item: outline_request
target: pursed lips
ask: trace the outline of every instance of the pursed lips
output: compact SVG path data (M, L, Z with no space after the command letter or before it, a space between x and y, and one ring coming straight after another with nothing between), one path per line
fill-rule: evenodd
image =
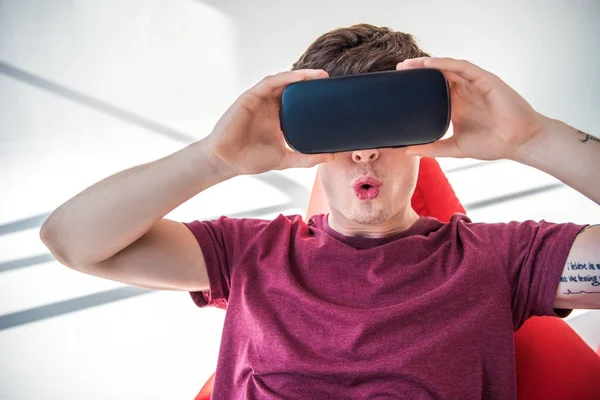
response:
M367 176L365 177L361 177L355 180L353 187L356 188L365 185L371 186L375 186L380 187L383 183L379 180L373 177Z
M355 194L359 200L372 200L379 196L380 191L380 187L384 184L381 181L375 178L366 176L368 177L361 177L354 181L353 187Z

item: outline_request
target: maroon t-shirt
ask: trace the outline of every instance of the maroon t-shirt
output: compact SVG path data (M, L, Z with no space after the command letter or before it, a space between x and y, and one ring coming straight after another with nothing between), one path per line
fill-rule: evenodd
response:
M215 221L196 221L186 224L195 235L203 252L210 282L210 291L190 293L198 307L215 306L227 309L213 390L213 399L399 399L512 399L516 397L513 333L529 317L535 315L556 316L553 305L562 270L571 246L582 225L541 222L473 223L464 215L456 214L448 224L425 216L406 231L385 238L375 239L344 236L328 226L326 214L315 216L307 223L299 216L279 216L273 220L219 218Z

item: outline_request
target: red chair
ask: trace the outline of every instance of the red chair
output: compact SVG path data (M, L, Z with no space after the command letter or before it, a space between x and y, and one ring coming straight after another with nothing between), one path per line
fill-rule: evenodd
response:
M569 325L559 318L551 317L534 317L527 320L523 326L515 333L515 355L517 379L517 399L555 399L600 400L600 358ZM421 216L432 216L446 223L454 213L466 213L436 159L422 158L416 188L411 201L413 209ZM317 174L310 198L306 217L306 221L312 215L330 212ZM214 377L214 373L198 393L194 400L209 400L212 392Z

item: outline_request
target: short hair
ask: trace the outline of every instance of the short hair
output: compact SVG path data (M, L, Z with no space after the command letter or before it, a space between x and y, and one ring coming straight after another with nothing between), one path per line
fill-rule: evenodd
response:
M324 34L312 43L301 57L292 65L292 70L303 69L322 69L328 72L329 76L339 76L391 70L395 70L397 64L406 59L427 56L431 56L419 48L412 34L392 30L387 27L380 27L368 24L359 24L348 27L336 29Z

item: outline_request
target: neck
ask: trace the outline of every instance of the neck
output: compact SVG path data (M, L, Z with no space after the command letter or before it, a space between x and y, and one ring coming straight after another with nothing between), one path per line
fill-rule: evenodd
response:
M420 217L409 205L400 212L396 214L382 223L370 225L357 223L345 217L336 211L332 210L328 216L328 224L334 230L346 236L356 236L370 238L382 238L402 232L410 228Z

